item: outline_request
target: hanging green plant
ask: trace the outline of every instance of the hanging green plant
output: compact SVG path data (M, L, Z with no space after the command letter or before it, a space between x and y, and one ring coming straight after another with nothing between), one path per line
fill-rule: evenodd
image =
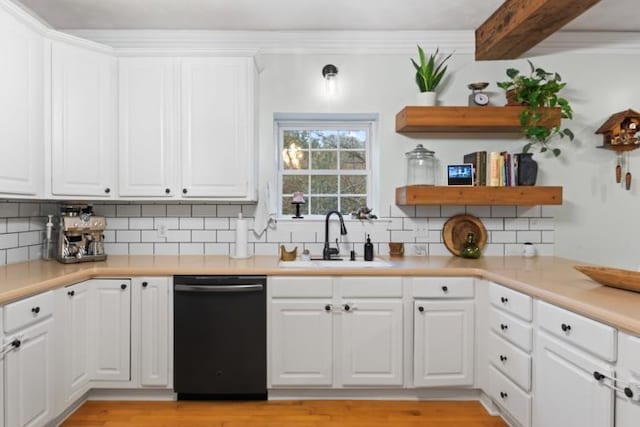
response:
M419 64L411 57L411 61L416 71L415 80L420 92L433 92L441 82L447 70L447 66L445 64L453 54L450 54L440 61L439 56L439 49L436 49L435 53L430 54L428 60L422 48L418 44Z
M519 116L523 135L530 141L523 148L523 152L527 153L535 145L539 146L541 152L551 151L557 158L561 153L560 149L549 145L556 136L563 138L567 137L571 142L574 138L573 132L567 128L562 129L560 125L554 126L545 125L549 117L548 108L560 108L561 118L571 120L573 116L573 110L566 98L559 96L559 92L566 86L558 73L548 72L541 68L535 67L531 61L527 61L530 66L530 75L522 75L519 70L512 68L507 69L506 73L510 80L496 83L499 87L507 91L507 95L518 104L527 106Z

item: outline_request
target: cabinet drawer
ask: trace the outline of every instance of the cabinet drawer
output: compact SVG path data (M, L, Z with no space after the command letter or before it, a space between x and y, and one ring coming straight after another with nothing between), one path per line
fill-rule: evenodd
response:
M488 356L489 360L494 366L517 384L528 393L531 389L531 356L499 337L494 333L490 333L489 342L489 351Z
M494 283L490 283L489 294L490 303L503 310L527 321L532 321L532 298L524 294Z
M402 297L402 279L399 277L342 277L339 281L342 297L348 298L357 297L363 298L374 297Z
M328 298L332 297L332 281L331 277L292 276L291 276L285 277L270 277L268 283L268 289L270 289L271 295L273 297L313 298Z
M489 320L491 328L498 335L506 339L527 352L531 352L533 347L532 348L533 337L532 326L528 323L522 321L494 307L492 305L489 309Z
M5 332L10 333L29 325L37 322L51 315L53 311L53 292L49 291L6 305L4 312L4 322Z
M542 301L537 301L537 312L540 326L552 334L593 354L607 361L612 362L616 360L616 350L617 342L616 337L617 331L611 327L566 310L552 305Z
M414 298L473 298L474 294L474 282L473 278L461 277L463 278L453 277L426 277L422 278L412 278L412 290Z
M489 394L493 401L507 411L510 415L514 417L516 421L524 427L530 427L531 423L531 397L499 372L495 367L491 366L489 368L490 377L489 380Z

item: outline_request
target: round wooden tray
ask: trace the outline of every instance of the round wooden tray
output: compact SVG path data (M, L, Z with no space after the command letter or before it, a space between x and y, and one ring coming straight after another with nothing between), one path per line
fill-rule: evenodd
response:
M442 233L443 240L446 247L453 255L460 256L460 251L465 243L469 232L474 233L478 247L482 250L485 246L487 241L487 231L480 219L472 215L464 214L460 214L449 218L444 225Z

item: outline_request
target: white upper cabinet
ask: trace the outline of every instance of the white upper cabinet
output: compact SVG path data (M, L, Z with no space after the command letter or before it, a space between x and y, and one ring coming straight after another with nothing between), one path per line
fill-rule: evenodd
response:
M43 194L44 124L43 117L44 95L44 65L43 60L44 38L0 8L0 193L37 196Z
M119 107L118 111L119 155L119 170L120 174L119 195L123 197L171 197L178 193L175 172L178 166L177 109L176 60L171 58L119 58Z
M113 170L113 154L116 148L114 134L116 60L111 55L60 42L52 42L52 176L52 195L57 196L80 196L109 197L114 193Z
M181 190L183 197L222 198L252 198L255 168L254 129L254 90L255 68L252 58L236 58L186 58L181 61L181 136L182 186Z

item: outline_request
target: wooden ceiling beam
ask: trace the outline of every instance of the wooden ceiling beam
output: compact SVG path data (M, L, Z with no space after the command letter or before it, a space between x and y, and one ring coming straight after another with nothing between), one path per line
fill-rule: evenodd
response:
M601 0L506 0L476 31L476 60L516 59L543 40L586 11Z

